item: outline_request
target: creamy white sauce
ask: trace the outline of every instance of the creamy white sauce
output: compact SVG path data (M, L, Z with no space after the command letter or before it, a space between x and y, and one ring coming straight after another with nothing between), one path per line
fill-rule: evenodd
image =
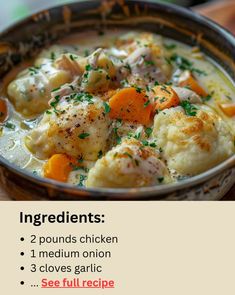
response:
M235 102L234 85L221 68L210 59L206 57L200 52L193 52L192 48L176 41L164 38L164 43L169 44L176 44L176 48L169 50L169 54L177 53L193 62L195 67L206 72L207 75L201 75L195 74L200 83L210 92L214 92L211 99L205 103L213 107L228 124L235 137L235 118L227 118L217 105L218 102L226 103ZM36 174L41 175L42 171L42 167L45 162L37 159L31 154L25 146L24 139L27 133L30 129L29 123L25 124L23 122L24 119L11 105L9 122L15 126L13 129L1 125L0 154L6 159L20 167ZM43 51L40 57L45 57L49 58L53 53L57 56L64 52L70 52L79 55L87 55L94 51L95 48L100 47L106 48L112 46L113 41L119 36L123 34L123 31L112 31L100 36L95 32L77 34L66 38L57 43L57 45ZM83 185L86 178L87 172L94 164L93 162L84 162L82 166L86 169L80 169L71 173L68 182L78 185ZM126 57L125 51L119 51L113 47L112 52L118 57ZM45 65L43 71L53 71L50 65ZM123 172L130 173L128 169ZM34 122L30 124L34 127ZM3 92L2 96L6 96ZM147 167L141 167L144 169Z

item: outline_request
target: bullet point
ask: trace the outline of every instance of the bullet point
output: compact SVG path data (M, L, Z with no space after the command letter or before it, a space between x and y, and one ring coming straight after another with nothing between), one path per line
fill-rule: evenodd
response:
M21 252L20 255L23 256L24 256L24 252Z
M20 240L23 241L24 241L24 238L22 236Z
M21 281L20 284L23 285L24 285L24 281Z
M24 269L23 265L20 269L23 271Z

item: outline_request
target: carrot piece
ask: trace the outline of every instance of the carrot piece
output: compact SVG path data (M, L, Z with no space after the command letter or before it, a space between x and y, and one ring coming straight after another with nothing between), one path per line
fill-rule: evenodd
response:
M110 109L111 107L110 114L111 119L121 119L125 121L137 122L144 125L148 125L151 119L152 105L149 100L144 91L137 88L132 87L130 88L126 88L122 89L112 96L109 101Z
M162 110L177 106L180 104L180 100L177 94L170 86L163 85L159 85L155 87L152 90L154 94L155 108L155 110Z
M187 71L182 77L180 80L179 86L184 87L189 87L189 88L200 96L203 97L207 97L208 93L201 87L199 83L189 71Z
M0 123L4 122L6 119L8 115L8 110L7 103L5 99L0 98Z
M224 104L219 104L220 107L224 113L225 114L230 117L231 117L235 116L235 103L226 103Z
M64 154L54 154L46 163L43 168L44 168L44 177L52 179L63 182L66 182L68 179L69 174L72 170L72 165L75 161L75 159Z

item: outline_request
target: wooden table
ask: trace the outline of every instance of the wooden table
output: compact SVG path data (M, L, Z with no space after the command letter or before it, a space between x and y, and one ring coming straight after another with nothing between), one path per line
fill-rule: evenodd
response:
M208 5L203 5L196 7L196 11L201 14L211 19L225 27L229 30L235 35L235 0L224 0L226 1L221 1L217 3ZM235 200L235 184L234 186L230 191L223 199L224 200Z
M212 19L228 29L235 34L235 1L233 0L230 0L226 1L222 1L218 3L207 5L203 5L195 8L196 11ZM235 200L235 185L230 191L223 199L224 200ZM10 200L9 196L0 188L0 200Z

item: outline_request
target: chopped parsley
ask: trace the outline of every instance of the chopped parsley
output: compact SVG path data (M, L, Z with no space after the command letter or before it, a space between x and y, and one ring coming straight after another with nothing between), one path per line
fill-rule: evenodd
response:
M150 147L155 148L157 147L156 143L153 142L149 144Z
M51 92L55 92L59 90L60 88L59 86L58 88L54 88Z
M87 176L85 175L80 175L80 179L78 185L79 186L84 186L84 182L87 178Z
M121 138L118 134L118 128L113 128L114 133L116 137L116 141L118 145L119 144L121 143Z
M148 66L154 65L156 64L152 61L145 61L145 65Z
M91 94L84 92L80 93L72 93L67 99L69 100L73 100L75 103L80 102L88 102L88 104L93 104L94 102L92 101L93 97Z
M118 119L116 120L118 124L118 126L119 128L122 124L122 119Z
M124 152L124 155L128 156L129 158L133 159L132 154L131 156L128 152Z
M182 106L186 114L186 115L191 116L195 116L197 112L197 110L196 106L192 104L188 101L182 101L180 105Z
M82 133L78 136L80 139L84 139L90 136L90 134L88 133Z
M125 68L131 73L132 72L131 68L129 64L125 64L127 65L124 65L124 69Z
M171 94L171 92L167 89L166 85L162 85L161 88L161 90L169 94Z
M158 177L158 182L161 183L164 181L164 177Z
M141 93L142 92L142 88L141 88L137 86L135 88L137 93Z
M212 97L214 93L213 92L204 97L202 97L202 99L204 102L209 101Z
M150 100L148 100L144 103L144 107L146 107L150 104Z
M56 57L54 52L51 52L50 58L52 58L50 59L54 61Z
M149 145L148 141L144 140L143 139L142 143L144 146L148 146Z
M51 108L52 106L54 110L57 114L58 110L57 112L56 107L58 104L60 99L60 95L58 95L54 97L54 99L50 104Z
M87 70L85 71L89 71L92 70L92 66L89 64L87 64L85 68Z
M145 129L145 132L148 137L152 134L153 130L153 129L149 127Z
M41 68L39 67L31 67L27 70L29 70L31 76L37 74L39 69Z
M169 58L165 57L164 56L165 61L170 65L172 64L171 60Z
M103 154L102 150L101 149L98 153L98 159L102 158Z
M105 114L109 113L111 109L108 103L106 101L105 103L104 101L103 106L104 104Z
M89 172L89 169L85 167L81 166L74 165L73 163L70 163L70 165L72 169L72 171L77 171L82 170L87 173Z
M135 136L134 134L134 138L138 140L139 140L141 136L141 132L138 132Z
M72 54L70 54L70 59L73 61L75 61L77 58L78 57Z
M15 130L16 128L16 127L13 123L9 122L6 122L4 125L5 127L11 130Z
M192 62L186 58L175 53L170 57L170 61L175 63L175 64L179 69L184 70L189 70L189 71L198 73L200 75L207 75L206 72L199 69L193 67L193 62Z
M178 46L176 44L172 43L170 44L164 44L165 49L170 50L172 50L176 48Z

